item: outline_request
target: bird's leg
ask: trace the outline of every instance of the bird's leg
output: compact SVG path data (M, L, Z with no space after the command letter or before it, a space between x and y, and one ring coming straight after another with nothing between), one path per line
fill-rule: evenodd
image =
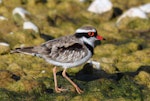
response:
M67 79L75 88L78 94L80 94L84 92L70 79L66 74L66 69L64 69L62 73L63 77Z
M60 91L65 91L66 89L59 88L57 84L57 79L56 74L57 70L56 72L56 67L54 67L53 70L54 81L55 87L55 91L58 93L62 92Z

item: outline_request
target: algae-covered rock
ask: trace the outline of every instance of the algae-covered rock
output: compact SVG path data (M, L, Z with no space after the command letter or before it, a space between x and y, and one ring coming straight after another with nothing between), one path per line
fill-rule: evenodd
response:
M57 96L56 101L65 101L66 100L65 96Z
M131 21L127 24L127 28L129 29L136 30L141 30L141 31L145 30L149 30L150 22L150 21L148 18L147 20L145 19L141 20L143 19L137 19L139 18L135 19Z
M23 23L23 22L28 20L27 17L28 16L30 15L30 12L29 12L23 8L21 7L17 7L15 8L14 8L12 12L14 21L17 23L15 24L22 25Z
M118 26L119 29L124 30L131 31L136 33L136 31L144 31L149 29L149 24L150 20L148 19L144 19L134 18L130 18L126 17L128 18L124 18L124 20L122 20L120 24Z
M72 1L48 0L16 0L15 2L11 0L5 0L0 4L0 8L1 16L7 17L7 20L0 20L0 41L5 42L9 44L9 46L0 46L0 100L13 100L17 101L30 100L44 101L53 100L61 100L63 101L68 100L77 101L75 100L88 101L110 101L121 101L119 100L127 101L136 100L138 101L145 100L149 101L150 97L149 95L150 91L146 88L149 88L149 69L150 57L149 53L150 49L149 38L149 25L150 27L149 19L145 19L133 18L134 19L126 18L122 19L120 25L116 27L117 16L121 14L117 11L112 11L116 8L121 12L125 12L128 8L137 7L150 1L146 0L141 0L143 1L135 0L126 0L122 1L114 0L110 0L113 4L114 9L110 10L110 11L103 14L95 14L87 11L88 8L92 0L88 0L87 2ZM61 73L62 68L58 68L57 78L58 80L58 86L67 89L67 91L59 93L58 94L54 92L54 81L52 68L54 67L40 58L35 57L22 54L9 54L10 49L21 47L35 46L40 44L48 40L66 35L73 34L75 29L85 25L90 25L95 26L99 35L103 36L107 40L99 42L94 51L93 59L99 62L102 70L98 70L92 67L93 66L81 65L80 67L68 69L66 74L85 92L78 96L73 86L65 79L61 76L62 72ZM23 25L24 21L29 21L34 23L40 31L37 35L34 30L24 30ZM20 7L29 12L24 15L25 19L22 18L18 13L12 14L13 10L17 7ZM116 16L112 15L117 12ZM146 66L148 68L142 68Z
M20 5L23 0L16 0L15 2L10 0L11 1L7 1L3 0L3 4L10 8L17 7L15 6Z
M116 70L116 68L114 68L114 65L109 63L101 63L102 70L106 71L107 73L111 73L110 74L115 72Z
M0 87L3 88L4 86L4 88L8 86L10 84L14 82L14 80L10 77L12 77L12 73L10 71L4 70L0 70L0 78L1 76L0 81L0 85L1 83Z
M22 91L31 92L35 90L41 91L43 90L41 90L43 86L42 85L41 83L34 80L31 80L23 79L21 80L20 80L11 84L7 86L7 89L14 91L16 91L17 93L17 91L21 92Z
M129 55L125 54L125 55L118 57L118 61L126 63L137 61L138 61L137 57L133 55ZM139 60L139 62L140 62L140 61Z
M8 53L10 49L9 44L2 42L0 42L0 54L4 54Z
M34 80L26 80L22 81L24 85L26 91L30 91L37 90L42 91L39 89L42 89L42 84L41 83Z
M111 54L112 54L112 52L118 47L116 45L112 44L106 44L98 47L96 47L95 52L96 53L98 54L96 55L103 56L107 56Z
M148 0L141 0L143 1L134 0L130 1L130 0L121 1L115 0L111 0L114 5L115 6L116 6L124 10L128 9L126 8L136 7L142 4L144 4L148 2Z
M139 84L146 85L149 89L150 87L150 74L145 71L143 71L139 72L139 73L135 78L135 79L138 83Z
M90 94L89 94L83 98L83 101L92 101L90 100L95 101L99 101L100 100L100 96L99 99L97 96L99 95L95 93L94 94L92 93ZM81 101L82 101L82 100L81 99Z
M136 62L124 62L120 63L122 62L116 64L116 65L119 70L119 71L126 72L132 71L130 72L136 71L141 65L142 67L142 63L138 62L134 61Z
M83 98L80 96L76 96L74 97L69 101L83 101Z
M127 53L129 53L139 50L140 44L132 42L129 42L129 43L121 45L115 50L114 50L112 54L117 55L121 55Z
M3 35L1 36L0 37L1 38L5 37L5 35L9 34L16 31L18 28L18 27L14 25L14 24L11 20L7 19L9 20L0 21L0 27L1 25L0 33ZM8 26L9 26L9 27L8 28Z
M8 95L8 93L6 89L4 89L0 88L0 100L1 100L5 101L10 99Z
M105 35L104 33L106 33L107 36L108 36L112 33L114 34L118 33L119 30L118 29L116 26L113 22L106 22L106 23L102 23L102 24L100 24L101 28L104 29L104 31L106 31L106 32L101 32L102 30L100 30L98 32L100 32L99 34L104 34ZM116 37L118 37L118 35L115 35ZM108 32L111 32L111 33ZM109 34L108 33L109 33ZM107 40L107 39L106 40Z
M117 62L118 61L118 57L114 56L110 57L103 57L101 58L101 62L104 63L112 64Z
M23 31L19 31L12 33L14 34L6 34L4 38L3 36L2 39L7 41L10 45L11 48L16 47L16 48L21 47L18 45L25 44L25 43L31 46L32 43L32 45L35 44L39 44L45 41L43 40L45 39L40 38L39 34L35 34L35 32L31 31L25 31L21 30Z
M140 51L138 51L134 52L133 55L134 56L142 63L145 64L149 64L150 62L149 56L150 57L149 51L150 49L148 48Z
M27 90L26 90L25 86L21 80L18 81L13 83L12 83L5 87L8 89L12 91L20 92L23 91L29 91Z
M14 72L12 73L18 76L25 76L26 74L23 70L18 64L14 63L10 64L7 68L7 70L12 71L10 72Z

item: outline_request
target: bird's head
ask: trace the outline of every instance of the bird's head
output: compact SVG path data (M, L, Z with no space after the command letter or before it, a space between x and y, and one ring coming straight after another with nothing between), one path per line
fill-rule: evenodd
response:
M82 27L77 29L75 33L75 36L85 43L86 43L92 46L92 47L96 46L94 44L96 40L103 40L105 39L101 36L97 34L97 31L94 27L90 26L84 26Z

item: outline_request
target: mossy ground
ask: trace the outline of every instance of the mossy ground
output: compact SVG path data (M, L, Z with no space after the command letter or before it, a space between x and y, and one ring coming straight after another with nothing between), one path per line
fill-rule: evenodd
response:
M92 0L84 3L78 2L78 0L74 1L48 0L15 0L15 2L12 0L3 0L3 4L0 4L0 14L8 18L8 20L0 21L0 41L9 43L10 47L0 46L0 100L5 101L34 101L32 100L41 101L84 101L101 101L99 100L108 101L150 101L150 40L149 42L150 35L150 19L143 20L138 18L132 19L127 18L123 20L120 24L120 26L116 26L115 23L118 16L114 16L113 12L117 15L117 12L113 10L102 15L94 14L87 11L87 7L88 7ZM100 35L104 36L106 40L101 42L101 45L98 45L95 49L95 54L93 57L93 59L101 63L101 70L97 70L86 64L81 66L77 68L68 69L68 75L84 90L84 94L78 95L72 86L61 75L61 68L58 69L58 76L59 86L63 87L68 89L68 91L58 94L54 92L54 87L52 70L53 66L50 64L46 63L43 59L26 55L20 54L10 54L10 50L22 46L32 46L41 44L47 40L55 38L73 33L79 27L84 25L92 25L96 27ZM26 16L27 20L31 21L37 25L40 29L40 33L36 33L31 30L23 30L23 19L17 15L12 16L12 11L15 7L19 7L23 7L31 13L31 15ZM124 11L133 6L138 6L145 3L149 2L149 0L145 0L141 1L137 0L123 0L125 1L112 0L114 7Z

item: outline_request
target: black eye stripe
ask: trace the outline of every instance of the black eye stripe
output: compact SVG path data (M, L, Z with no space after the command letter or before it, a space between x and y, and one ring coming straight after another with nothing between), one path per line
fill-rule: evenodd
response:
M88 38L91 37L96 37L97 35L97 31L96 33L95 31L93 36L90 36L88 33L90 32L86 33L75 33L75 36L78 38L84 37L83 36Z

